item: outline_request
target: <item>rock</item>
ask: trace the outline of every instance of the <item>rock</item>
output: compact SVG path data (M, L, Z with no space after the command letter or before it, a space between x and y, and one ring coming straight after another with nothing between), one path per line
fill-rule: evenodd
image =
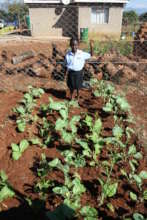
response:
M114 64L109 62L109 63L105 65L105 69L109 76L112 77L117 73L117 69Z

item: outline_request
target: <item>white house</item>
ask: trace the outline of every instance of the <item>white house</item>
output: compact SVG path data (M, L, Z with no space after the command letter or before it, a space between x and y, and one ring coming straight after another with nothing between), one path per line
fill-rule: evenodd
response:
M23 0L29 7L29 11L31 26L31 30L32 36L54 36L58 37L64 36L69 37L73 36L80 37L80 32L82 28L88 28L88 34L90 38L102 38L103 36L108 37L112 37L118 39L121 33L122 17L124 5L129 1L127 0Z

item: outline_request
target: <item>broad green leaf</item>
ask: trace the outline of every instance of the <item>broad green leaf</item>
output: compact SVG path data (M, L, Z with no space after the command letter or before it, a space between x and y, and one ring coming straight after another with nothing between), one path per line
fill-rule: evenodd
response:
M102 128L102 123L100 119L97 119L94 124L93 131L97 133L99 135Z
M50 167L55 168L55 167L59 167L61 165L61 161L57 158L55 158L55 159L51 161L48 163Z
M137 201L137 195L135 193L131 192L130 193L130 197L133 201Z
M99 91L97 90L96 89L93 93L95 97L100 97L101 95Z
M127 177L127 172L124 170L122 169L120 170L122 175Z
M54 187L53 190L54 193L61 195L66 198L67 197L71 196L70 195L70 193L67 187L65 186L61 186L63 187Z
M76 138L76 143L83 147L83 149L87 149L85 150L89 149L88 144L86 141L82 141L81 139Z
M97 155L99 154L101 149L102 149L102 146L98 144L94 144L95 152L96 156Z
M64 164L66 165L61 165L60 169L64 172L64 176L65 175L69 173L69 169L70 169L68 164Z
M131 135L131 133L135 133L133 129L129 127L127 127L126 130L126 134L128 139L130 139Z
M75 124L71 123L70 122L70 127L72 131L73 135L74 134L77 132L77 128Z
M44 142L44 144L48 146L50 143L52 139L52 136L50 135L48 135ZM38 144L41 145L41 144L42 143Z
M110 211L114 213L115 212L115 208L114 207L111 203L107 203L107 207L108 207Z
M28 148L29 144L29 142L25 139L23 139L20 143L19 148L20 146L20 152L22 153Z
M113 197L116 193L117 191L118 183L115 183L111 184L105 184L104 187L104 191L105 195L109 197Z
M74 124L78 122L79 122L81 117L78 115L74 115L71 120L70 122Z
M61 152L61 154L64 158L67 163L71 164L75 163L73 161L73 157L75 157L75 155L73 151L69 150L64 150L66 151Z
M145 220L145 219L142 214L138 213L134 213L133 215L133 219L136 220Z
M131 162L133 161L129 161L129 163L133 173L134 173L136 169L133 163Z
M67 108L65 109L61 109L59 112L60 114L64 120L68 119L68 109Z
M72 134L63 130L62 133L62 137L65 143L71 144L74 137Z
M25 110L23 106L17 106L19 107L15 108L15 111L18 113L23 115L24 113L25 115Z
M78 101L76 100L72 100L69 102L69 106L78 107L79 107Z
M96 163L94 160L92 162L91 160L89 164L91 165L89 166L95 167Z
M98 217L98 213L96 209L92 207L89 206L85 206L81 208L80 213L82 216L87 217Z
M134 155L136 152L136 148L134 144L130 146L128 151L128 155Z
M75 178L72 182L74 186L73 189L73 194L77 195L81 195L80 194L85 192L86 190L83 184L81 184L80 179L76 178Z
M102 109L106 112L112 112L113 110L113 105L109 102L107 103L106 104Z
M16 152L20 152L18 151L20 150L18 145L13 143L11 145L12 151Z
M122 111L126 112L130 110L130 106L126 100L125 98L118 96L116 100L116 102L120 107Z
M84 121L85 122L87 126L91 128L93 124L93 118L91 116L87 115L86 116L86 117Z
M12 152L12 156L13 160L18 160L21 156L21 152Z
M142 184L142 180L140 176L135 174L134 173L133 177L137 184L140 185Z
M146 189L143 193L143 196L144 200L147 200L147 191Z
M80 197L77 197L75 201L74 199L73 203L71 199L66 199L64 200L64 204L65 204L73 210L75 210L79 209L81 205L80 202Z
M33 102L33 98L31 94L27 93L24 95L24 97L27 101L28 103L32 103Z
M10 190L6 184L0 191L0 202L1 202L6 199L10 197L13 197L15 194L11 189Z
M141 152L137 152L137 153L133 155L134 158L140 160L144 157L142 156Z
M24 132L26 127L26 122L22 121L17 123L18 131L20 132Z
M41 143L39 139L40 138L35 137L37 138L32 138L30 141L32 145L41 145Z
M71 128L73 133L76 133L77 131L76 123L79 122L80 118L80 116L73 116L70 122L69 123L69 124Z
M142 179L147 179L147 171L144 171L144 170L140 172L139 177Z
M5 172L3 171L5 170L1 170L0 173L0 177L3 182L5 182L8 178Z
M42 97L41 96L44 92L45 91L41 88L32 88L31 91L32 96L36 98L38 97Z
M114 136L119 139L122 137L123 133L123 129L117 125L116 124L112 131L113 132L113 136Z
M107 92L109 92L111 95L113 93L115 89L114 86L110 85L112 84L107 84L107 88L106 86Z
M57 131L61 131L63 128L67 128L68 124L68 121L64 120L60 118L58 118L56 122L55 128Z
M66 107L66 106L64 102L54 102L52 98L51 97L49 98L50 104L49 102L49 107L51 110L55 110L59 111L59 110L67 108Z
M81 154L77 155L77 156L74 160L74 164L76 168L83 167L87 166L86 165L86 161L84 157L84 155L79 155Z
M90 152L87 148L86 150L83 150L82 152L84 156L91 157L91 150Z

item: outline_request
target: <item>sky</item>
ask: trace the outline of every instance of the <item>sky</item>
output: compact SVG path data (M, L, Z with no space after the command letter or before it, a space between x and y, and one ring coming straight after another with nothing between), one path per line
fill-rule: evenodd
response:
M129 3L127 3L126 7L132 8L136 8L141 9L143 8L147 10L147 0L130 0Z

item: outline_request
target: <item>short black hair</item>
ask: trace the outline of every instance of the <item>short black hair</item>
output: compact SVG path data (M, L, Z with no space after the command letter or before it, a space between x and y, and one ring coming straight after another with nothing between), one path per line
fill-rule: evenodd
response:
M71 38L70 41L70 45L74 43L76 40L79 44L79 40L76 38Z

